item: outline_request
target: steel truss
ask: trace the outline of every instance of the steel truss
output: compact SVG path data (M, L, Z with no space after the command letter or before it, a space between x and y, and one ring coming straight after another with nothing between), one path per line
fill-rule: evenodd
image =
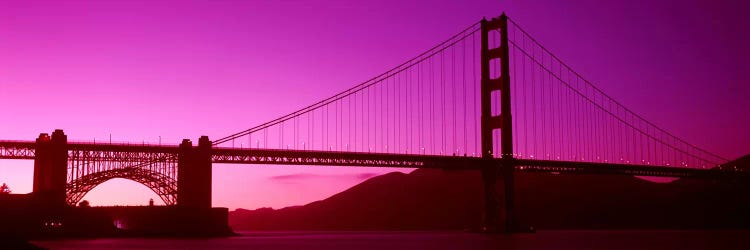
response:
M35 155L35 148L36 143L28 141L0 141L0 159L34 159Z
M160 197L166 205L176 205L177 199L177 183L176 179L158 172L155 172L145 168L133 167L127 167L125 168L117 168L89 174L68 183L66 187L66 199L67 203L74 206L91 190L100 184L114 178L122 178L132 180L142 184L148 187Z
M113 145L106 145L99 147L92 145L73 144L68 151L67 191L67 202L74 206L87 193L101 183L114 178L122 178L132 180L145 185L153 191L168 205L176 204L177 188L177 152L174 147L170 147L158 149L153 147Z

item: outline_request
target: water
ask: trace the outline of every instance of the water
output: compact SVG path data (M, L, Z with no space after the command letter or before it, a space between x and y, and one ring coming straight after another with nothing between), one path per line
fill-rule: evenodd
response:
M89 239L38 241L32 243L40 246L55 249L269 249L290 250L313 249L385 249L390 250L413 249L585 249L744 249L750 249L750 231L541 231L533 234L497 235L492 236L459 232L240 232L241 236L224 238L196 239L143 239L139 238L119 239Z

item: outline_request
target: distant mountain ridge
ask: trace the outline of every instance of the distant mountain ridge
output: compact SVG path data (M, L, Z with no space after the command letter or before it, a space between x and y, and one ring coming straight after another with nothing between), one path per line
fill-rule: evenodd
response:
M721 165L727 167L735 167L741 170L750 170L750 154L749 154L729 162Z
M603 175L561 175L542 173L518 173L516 180L516 207L520 222L541 229L596 228L617 229L640 228L673 228L677 229L700 228L750 228L750 223L750 186L747 182L688 179L681 179L668 183L656 183L629 176ZM237 230L454 230L475 229L479 227L482 215L482 191L480 175L477 171L450 171L419 169L409 174L396 172L374 177L329 198L302 206L289 207L276 210L268 208L253 210L238 209L229 213L230 226ZM750 155L739 159L739 166L747 166Z

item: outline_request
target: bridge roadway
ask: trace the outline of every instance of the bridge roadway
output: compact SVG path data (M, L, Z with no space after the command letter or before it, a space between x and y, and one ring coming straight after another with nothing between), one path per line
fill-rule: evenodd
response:
M501 165L512 164L517 172L546 172L572 174L612 174L646 176L713 178L748 178L750 172L737 170L728 166L722 166L704 169L680 167L608 163L563 161L528 159L507 159L497 158L485 159L477 157L376 153L325 151L234 148L220 148L211 148L212 163L247 164L306 165L333 166L381 167L420 168L433 168L449 170L475 170L488 164ZM88 160L108 162L127 162L139 164L163 161L168 159L175 160L181 151L178 145L70 142L67 144L69 159L77 159L84 157ZM21 159L34 160L36 143L32 141L0 141L0 159Z

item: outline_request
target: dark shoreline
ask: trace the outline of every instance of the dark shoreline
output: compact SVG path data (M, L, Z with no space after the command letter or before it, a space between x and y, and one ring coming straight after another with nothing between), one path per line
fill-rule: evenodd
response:
M0 235L10 240L25 239L43 239L102 238L195 238L224 237L236 235L228 225L228 210L224 208L203 208L172 206L126 206L104 207L56 207L42 206L34 202L29 195L14 195L5 197L0 208Z

